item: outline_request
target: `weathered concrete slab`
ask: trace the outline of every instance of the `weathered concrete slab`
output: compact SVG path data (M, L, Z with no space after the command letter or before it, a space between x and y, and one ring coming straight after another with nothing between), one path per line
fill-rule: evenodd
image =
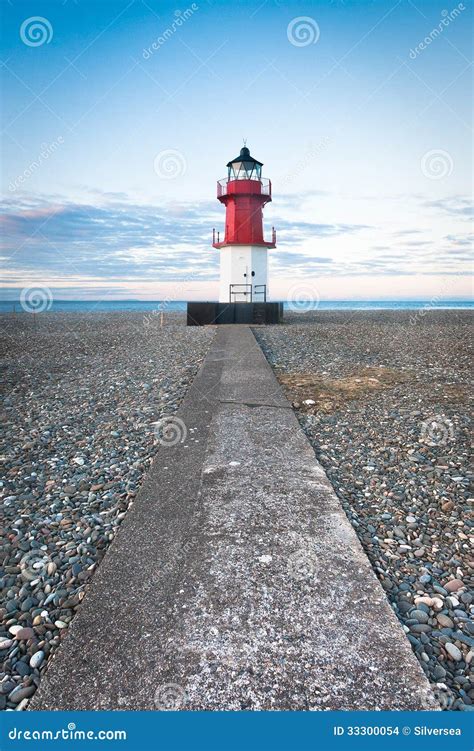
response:
M203 366L178 414L189 429L185 443L161 448L143 487L95 577L66 638L57 653L31 706L35 709L342 709L421 709L435 706L425 677L346 516L248 326L221 327Z

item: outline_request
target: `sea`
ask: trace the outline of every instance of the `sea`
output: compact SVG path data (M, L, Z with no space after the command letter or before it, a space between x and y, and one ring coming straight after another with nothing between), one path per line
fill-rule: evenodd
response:
M385 300L364 301L354 300L335 301L327 300L321 301L317 304L305 301L300 303L290 303L284 302L284 308L294 311L325 310L407 310L430 309L474 309L474 300L432 300L405 300L401 301ZM139 312L162 311L186 311L186 301L171 301L103 300L99 301L89 300L55 300L38 301L37 312L83 312L81 313L128 311ZM35 305L23 304L19 301L0 301L0 313L23 312L35 312Z

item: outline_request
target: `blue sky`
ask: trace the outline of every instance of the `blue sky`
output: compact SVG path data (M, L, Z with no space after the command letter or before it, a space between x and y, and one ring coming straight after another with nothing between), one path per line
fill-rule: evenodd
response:
M277 226L279 247L271 253L271 288L274 297L284 297L295 283L313 287L325 299L465 297L469 296L472 247L471 173L471 4L430 0L287 2L273 0L232 3L215 0L179 4L149 0L4 0L2 44L3 294L16 299L24 286L48 286L56 297L201 298L216 296L219 252L211 248L212 226L223 227L223 209L215 198L215 184L245 139L273 184L273 203L266 208L266 227ZM30 19L40 17L36 33Z

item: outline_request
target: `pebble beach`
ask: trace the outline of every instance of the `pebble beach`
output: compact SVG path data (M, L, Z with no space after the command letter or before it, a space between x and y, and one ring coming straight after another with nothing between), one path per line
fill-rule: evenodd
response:
M213 329L186 328L183 314L165 313L165 325L161 328L159 313L45 313L0 316L0 340L3 383L2 496L0 599L0 709L26 709L40 682L41 675L67 631L92 576L105 553L136 494L160 443L159 423L177 410L212 341Z
M284 325L253 330L274 369L345 510L427 677L443 709L468 710L474 709L474 605L472 539L472 495L470 465L471 408L472 312L431 310L412 311L324 312L288 313Z
M469 489L470 401L472 314L466 311L328 311L286 314L283 325L253 328L345 510L427 677L444 709L470 711L474 706L474 657L472 530L472 494ZM215 328L186 327L183 313L166 313L163 327L154 313L49 313L0 316L3 399L2 494L0 594L0 709L26 709L82 601L89 582L133 501L160 444L159 423L176 412L211 344Z

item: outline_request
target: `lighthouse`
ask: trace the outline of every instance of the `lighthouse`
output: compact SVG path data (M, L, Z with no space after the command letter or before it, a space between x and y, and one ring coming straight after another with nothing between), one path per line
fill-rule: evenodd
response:
M220 276L219 301L223 303L251 302L266 302L268 297L268 249L276 247L276 234L273 227L271 240L264 240L263 217L263 207L272 200L270 180L261 176L263 163L252 157L248 148L244 146L237 157L227 163L227 176L217 182L217 197L226 209L224 238L222 242L219 235L213 234L213 246L220 251Z
M220 257L219 301L187 302L187 325L227 324L268 324L279 323L283 316L283 303L269 300L268 265L268 250L276 247L276 232L272 227L271 239L265 240L263 222L263 207L272 200L272 188L270 180L262 176L263 163L251 156L249 148L244 144L238 156L227 163L227 176L217 181L217 198L225 207L225 227L224 232L213 230L213 247L218 250Z

